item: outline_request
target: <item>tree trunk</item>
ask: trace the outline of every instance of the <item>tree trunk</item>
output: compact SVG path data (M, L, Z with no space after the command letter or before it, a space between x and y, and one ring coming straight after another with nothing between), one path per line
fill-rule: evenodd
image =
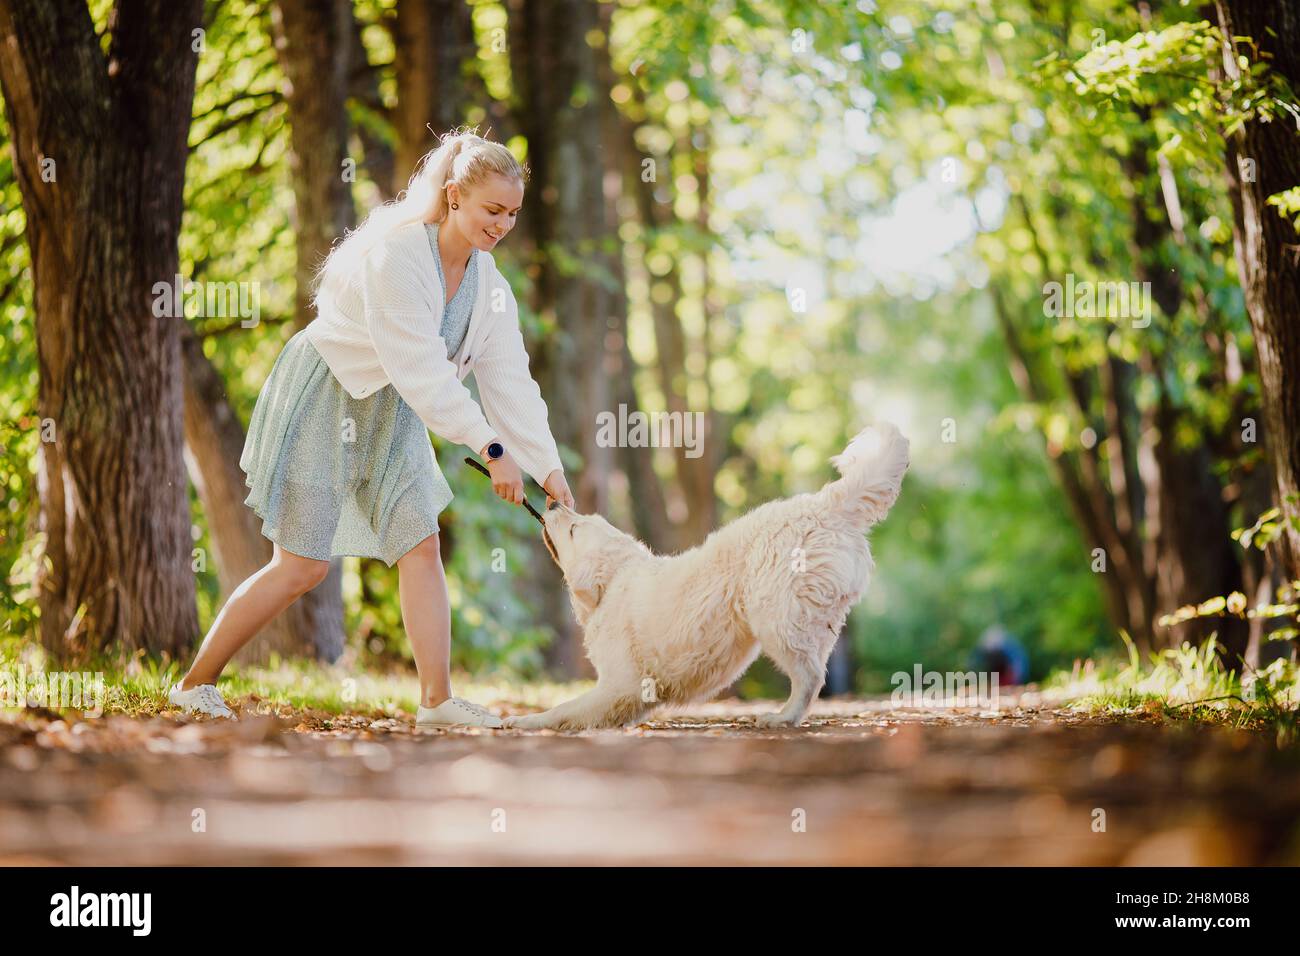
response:
M1157 604L1162 613L1242 589L1243 584L1242 551L1230 537L1230 525L1220 483L1213 473L1210 454L1203 445L1188 449L1178 448L1175 437L1176 414L1162 393L1155 417L1161 440L1154 446L1161 476L1160 495L1155 507L1160 511L1160 536L1157 542ZM1238 670L1247 647L1249 628L1246 621L1232 616L1213 619L1194 619L1167 630L1165 645L1176 646L1185 640L1197 645L1216 631L1226 665Z
M715 423L707 404L703 411L702 455L688 458L685 448L668 449L676 480L668 495L672 550L683 550L702 542L716 525L716 501L713 489L717 460L713 445ZM685 417L692 412L689 401L690 378L687 360L691 346L677 309L682 293L678 262L675 258L665 276L649 276L651 284L665 283L669 292L662 300L652 296L651 309L656 345L656 369L667 412ZM648 244L658 231L667 229L677 222L672 203L672 170L665 164L656 172L664 177L662 183L642 181L642 164L645 159L636 145L636 125L615 111L622 129L622 158L626 187L638 212ZM692 171L700 175L707 169L707 154L695 150L689 138L679 143L677 148L692 158ZM701 349L704 358L703 381L708 382L707 323ZM636 106L644 112L644 103L637 96ZM666 198L655 193L668 190Z
M1091 448L1080 447L1076 452L1048 450L1076 520L1091 552L1099 548L1106 554L1105 571L1093 560L1090 565L1099 570L1113 625L1129 634L1142 652L1152 649L1155 613L1154 546L1144 538L1136 524L1144 515L1148 491L1139 485L1139 477L1153 488L1158 487L1159 470L1146 444L1133 451L1128 429L1136 412L1121 390L1130 370L1125 364L1110 360L1098 366L1102 420L1093 423L1091 404L1093 387L1082 371L1063 371L1065 402L1073 404L1078 428L1095 425L1105 438ZM1022 393L1035 404L1049 404L1057 397L1026 343L999 287L992 288L995 311L1011 360L1011 373ZM1054 274L1027 199L1020 193L1014 197L1029 233L1043 276ZM1108 474L1121 484L1106 484L1099 452L1105 446L1124 460L1112 460ZM1155 433L1151 428L1137 429L1149 442ZM1094 267L1102 265L1096 255L1089 255Z
M656 348L655 369L667 414L683 421L690 412L687 395L688 381L687 360L688 342L677 307L682 298L681 276L675 255L663 275L646 274L652 291L650 306ZM672 205L673 177L669 159L660 164L663 183L633 181L633 193L643 226L644 247L648 252L659 231L668 227L675 221ZM674 479L667 491L668 518L672 527L671 550L682 551L700 541L693 540L690 501L686 493L691 483L686 479L692 463L685 456L685 448L669 448L664 452L672 463ZM640 156L632 149L628 149L636 168L640 168ZM640 453L651 456L656 453L648 447ZM664 295L653 294L656 287L664 289Z
M675 538L667 518L668 511L662 484L654 469L653 450L624 445L617 450L617 463L626 480L628 503L628 518L636 536L656 553L673 551ZM616 354L608 357L607 371L615 390L613 401L630 409L642 408L636 386L637 367L628 344L628 303L626 293L626 272L621 254L612 257L613 285L611 292L611 336L616 337ZM606 227L611 235L617 234L620 217L618 208L623 195L621 191L607 201ZM611 155L617 155L622 148L621 131L607 129L606 143ZM616 127L620 121L616 119L606 127ZM610 112L616 111L611 102Z
M1168 364L1160 344L1147 344L1142 360L1144 373L1156 384L1157 396L1142 432L1153 439L1148 464L1152 479L1145 505L1148 536L1154 557L1146 563L1154 584L1157 616L1241 589L1243 577L1239 550L1231 539L1231 527L1220 481L1214 473L1212 458L1203 441L1194 448L1179 448L1177 433L1182 411L1172 404L1166 379ZM1185 246L1176 181L1168 163L1161 163L1160 175L1151 173L1153 145L1141 136L1132 143L1124 167L1135 188L1132 204L1134 259L1139 280L1151 283L1154 300L1171 323L1185 301L1209 308L1194 288L1185 288L1179 272L1163 260L1167 249ZM1245 621L1227 617L1213 620L1194 619L1172 628L1157 628L1156 635L1166 647L1186 641L1198 644L1216 631L1226 665L1239 669L1249 633ZM1136 111L1144 129L1151 127L1150 110L1142 106ZM1154 209L1164 209L1164 215L1150 213Z
M1114 628L1127 632L1142 649L1149 649L1151 644L1149 604L1142 584L1145 579L1140 569L1133 568L1129 550L1111 520L1114 510L1104 506L1105 489L1086 482L1086 469L1076 468L1069 453L1049 450L1048 455L1087 548L1091 551L1100 548L1110 557L1104 571L1100 572L1100 583ZM995 318L1007 348L1011 376L1024 400L1041 406L1050 400L1048 390L1033 360L1001 287L994 283L990 289ZM1077 456L1083 461L1089 453L1085 450Z
M688 460L686 479L691 525L689 540L694 543L704 540L718 525L717 500L715 486L720 459L718 455L717 422L712 406L711 374L713 355L712 339L713 299L711 292L709 264L709 245L698 254L701 279L700 304L702 326L699 346L701 357L701 389L704 399L702 414L704 426L701 442L702 455L698 458ZM705 125L694 128L691 139L692 164L697 184L698 209L696 222L702 236L713 235L709 217L711 198L710 182L711 140L709 127ZM840 653L845 669L852 674L851 650L845 641L844 648Z
M1269 123L1252 118L1227 138L1227 169L1234 205L1234 235L1240 277L1256 343L1264 411L1264 439L1271 455L1277 500L1286 518L1277 548L1283 573L1290 582L1300 579L1300 238L1288 219L1267 204L1268 197L1300 184L1300 143L1293 118L1279 111ZM1263 61L1294 90L1300 89L1300 9L1293 4L1262 3L1257 0L1216 0L1219 24L1224 37L1250 37L1253 42L1232 42L1232 48L1224 50L1224 71L1230 80L1241 76L1236 57L1244 54L1252 66Z
M295 200L293 220L297 253L296 278L296 323L300 329L313 319L311 300L315 270L334 242L356 223L350 184L346 171L348 129L347 102L353 26L351 4L346 0L277 0L271 18L278 60L286 78L286 98L291 126L289 165Z
M463 0L400 0L392 29L395 51L395 69L399 100L392 116L397 135L395 178L392 188L395 193L405 188L421 157L436 145L435 132L440 134L463 122L469 100L466 72L476 53L470 6Z
M202 23L202 0L138 0L118 3L109 21L110 45L106 56L85 5L37 0L0 0L0 84L13 137L14 165L25 208L32 268L40 376L38 408L45 432L39 455L40 531L46 536L38 582L42 643L60 658L109 648L181 656L198 637L188 496L184 467L180 327L173 310L156 308L156 283L171 283L179 267L177 246L197 56L195 36Z
M380 92L379 71L370 64L362 36L363 23L355 16L355 7L351 17L350 63L348 69L349 98L368 114L354 126L363 151L363 161L368 175L378 191L380 200L386 202L393 198L396 166L394 151L384 137L375 127L376 123L383 123L391 120L390 112L385 105ZM398 188L405 188L404 180Z
M609 98L587 37L598 25L596 5L588 0L512 0L508 4L512 76L517 96L515 119L527 138L533 181L525 196L524 222L528 225L534 283L533 309L554 325L555 332L534 357L538 381L552 411L551 424L558 443L580 450L583 465L574 491L579 510L605 512L615 449L597 445L596 414L615 410L607 365L621 350L606 334L613 308L610 294L602 287L600 273L610 274L607 257L603 252L606 162L602 141L602 108ZM590 667L582 651L581 636L562 594L551 584L543 593L548 621L561 635L550 649L548 664L564 674L590 674ZM539 540L536 567L548 563Z

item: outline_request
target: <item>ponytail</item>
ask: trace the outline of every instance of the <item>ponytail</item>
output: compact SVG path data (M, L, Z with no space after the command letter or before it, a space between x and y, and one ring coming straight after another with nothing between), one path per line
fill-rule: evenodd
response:
M454 181L463 193L482 183L492 174L527 182L529 172L504 145L482 138L472 128L462 127L439 137L439 144L421 158L405 189L396 197L373 210L357 228L348 232L341 242L336 243L316 273L316 289L313 301L317 305L336 283L342 282L362 260L366 253L393 230L412 222L443 222L449 213L446 186Z

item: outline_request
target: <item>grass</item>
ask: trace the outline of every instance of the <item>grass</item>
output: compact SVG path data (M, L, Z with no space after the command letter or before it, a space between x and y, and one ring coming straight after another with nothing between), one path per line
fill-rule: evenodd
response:
M264 666L231 664L223 674L218 685L228 703L247 701L270 710L314 710L334 714L356 714L379 717L414 714L419 702L419 680L408 670L361 669L355 665L355 653L350 650L334 665L296 659L276 659ZM184 675L185 668L175 661L160 661L141 654L127 658L97 657L74 667L77 674L103 674L105 713L150 718L169 708L166 702L167 689ZM591 686L583 682L525 682L505 676L453 674L453 693L489 707L506 705L546 708L574 696ZM15 677L21 670L29 686L61 668L49 660L42 647L10 637L0 641L0 672Z
M1078 662L1072 672L1053 675L1044 685L1044 696L1067 702L1072 709L1176 722L1204 722L1274 733L1279 747L1300 743L1300 672L1294 662L1280 659L1243 681L1221 663L1213 637L1198 649L1187 644L1151 654L1145 662L1127 635L1122 635L1128 650L1127 661ZM223 695L230 704L247 703L267 712L317 711L326 714L352 714L379 718L414 714L419 700L419 682L410 669L359 667L356 650L348 649L338 663L332 665L297 659L273 660L267 666L229 665L219 684ZM102 657L77 666L77 673L103 673L106 713L150 718L167 709L166 691L185 671L179 663L137 655L126 658ZM590 682L527 682L504 674L453 675L454 693L486 706L511 710L548 708L591 687ZM28 682L57 670L39 645L10 636L0 640L0 675L26 674Z
M1247 673L1245 679L1223 665L1213 636L1197 649L1186 642L1180 647L1151 653L1145 662L1128 636L1121 634L1128 651L1127 661L1076 663L1073 672L1053 675L1044 685L1044 694L1070 702L1075 709L1121 715L1141 714L1170 722L1201 722L1274 733L1279 747L1300 743L1300 674L1294 661L1278 659L1262 670Z

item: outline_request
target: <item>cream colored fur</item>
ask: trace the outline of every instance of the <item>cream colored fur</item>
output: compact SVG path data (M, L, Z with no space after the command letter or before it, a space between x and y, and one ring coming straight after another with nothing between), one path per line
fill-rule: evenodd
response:
M909 460L909 443L893 424L861 431L841 454L830 459L842 476L817 491L762 505L709 536L701 545L675 556L657 555L598 515L582 515L558 505L544 514L544 537L567 582L588 655L599 677L593 690L542 713L505 719L507 727L573 730L617 726L634 721L658 704L706 699L732 684L762 651L791 679L791 695L781 711L759 718L760 726L799 725L823 683L826 661L849 612L864 593L874 567L865 532L884 518L897 498Z

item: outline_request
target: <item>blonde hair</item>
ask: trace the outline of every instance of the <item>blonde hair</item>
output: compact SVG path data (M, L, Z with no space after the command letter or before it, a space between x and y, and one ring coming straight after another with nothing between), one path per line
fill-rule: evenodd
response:
M478 135L476 127L460 127L439 137L439 144L421 158L405 189L396 197L373 210L360 225L335 244L317 271L314 304L319 305L320 298L336 282L345 278L371 248L392 230L412 222L443 222L448 215L447 186L456 182L463 194L482 184L493 174L527 183L529 176L528 166L520 163L507 147Z

